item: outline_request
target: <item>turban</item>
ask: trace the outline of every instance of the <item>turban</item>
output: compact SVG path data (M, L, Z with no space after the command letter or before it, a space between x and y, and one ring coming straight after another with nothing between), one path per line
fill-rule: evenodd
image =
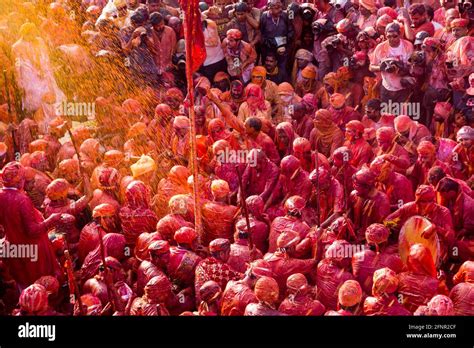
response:
M457 18L453 20L450 25L452 29L453 28L461 27L465 27L467 28L469 23L469 19L461 18Z
M48 198L54 201L54 200L58 200L66 198L70 186L69 183L64 179L61 178L53 180L47 187L46 190L46 194Z
M134 114L138 114L142 113L142 107L140 103L137 100L129 98L130 99L126 99L122 104L123 111Z
M254 290L255 295L259 301L267 304L272 305L278 300L279 294L279 288L278 284L275 279L270 277L264 276L257 280Z
M181 194L177 195L175 195L170 199L168 204L170 211L171 214L186 214L188 210L188 208L187 195Z
M398 115L394 120L394 124L396 131L400 133L404 133L408 131L410 128L413 122L408 115Z
M19 33L21 38L25 38L39 35L39 32L35 24L34 24L30 22L26 22L28 23L24 23L20 28Z
M381 140L383 142L392 142L395 136L395 130L391 127L382 127L378 129L377 128L376 135L377 139Z
M393 19L390 15L387 14L384 14L377 19L376 23L376 27L386 27L386 26L394 21L394 17Z
M345 104L346 101L345 96L339 93L335 93L330 96L330 103L334 108L338 109L342 108Z
M360 134L363 134L364 132L364 127L362 123L360 121L356 120L352 120L346 124L346 130L351 130L356 132Z
M306 202L301 196L296 195L290 197L285 201L284 206L285 212L296 213L294 212L302 214L301 213L304 208L305 208Z
M294 152L298 152L300 153L311 150L311 145L308 139L301 137L297 137L293 142L293 148Z
M341 305L345 307L351 307L357 304L361 301L362 297L362 290L360 284L355 280L348 280L343 283L339 289L338 296L338 300Z
M79 163L77 159L66 159L62 161L61 161L58 166L59 172L64 176L68 174L70 175L79 173Z
M211 253L225 251L230 249L230 241L227 239L221 238L217 238L219 239L215 239L209 243L209 250Z
M102 310L102 304L100 299L96 296L92 294L88 293L81 296L81 301L83 305L87 307L86 314L86 315L91 316L100 315L100 314Z
M298 49L295 55L295 59L299 59L308 61L312 61L313 57L313 54L309 51L305 49Z
M215 142L214 143L212 146L213 154L216 155L225 151L225 149L230 148L230 144L225 140L219 140Z
M315 169L310 173L309 178L312 183L316 185L319 181L319 185L323 185L323 186L329 183L330 178L330 174L326 167L320 167Z
M210 80L203 76L196 78L195 87L197 88L201 88L206 90L211 88L211 85Z
M125 193L125 204L131 209L148 208L150 198L150 194L149 189L142 181L138 180L133 180L126 186Z
M146 285L144 289L145 295L149 302L154 303L162 303L166 301L167 297L170 293L172 288L171 282L169 280L164 274L160 274L160 275L153 277Z
M165 95L165 98L176 99L179 101L183 101L184 100L184 96L182 92L178 88L174 87L169 89L168 89Z
M313 66L307 66L302 70L301 74L303 78L311 79L315 79L317 75L317 72L315 67Z
M314 94L310 93L307 93L303 96L302 101L303 105L305 106L308 111L308 112L312 112L317 108L317 104L318 102Z
M211 184L211 190L212 194L215 199L221 199L227 197L230 191L228 183L224 180L213 180Z
M226 35L227 39L240 40L242 39L242 34L240 30L238 29L229 29L226 33Z
M132 172L132 174L135 179L141 176L142 175L152 172L156 170L156 166L155 162L151 157L146 155L142 155L138 161L130 167Z
M160 235L163 238L167 240L171 240L173 237L175 233L182 225L178 219L170 215L166 215L168 216L165 216L159 220L156 226L156 230Z
M248 268L248 273L259 277L267 276L268 277L273 277L274 274L273 274L271 266L268 262L262 259L258 259L258 260L251 262Z
M434 202L435 200L436 195L435 191L433 187L429 185L420 185L415 192L416 202Z
M374 0L359 0L359 5L370 11L370 12L374 13L377 11L377 7Z
M21 296L20 294L19 302L21 309L29 313L35 313L43 311L48 308L48 296L47 291L43 285L37 284L32 284L22 291Z
M48 143L46 140L42 139L38 139L36 140L31 142L28 147L30 153L32 153L36 151L46 151L47 147L48 147Z
M215 300L221 295L222 291L222 290L217 282L210 280L208 281L207 281L200 287L199 292L200 297L202 301L209 303Z
M265 67L261 66L255 66L252 71L252 76L256 76L264 78L266 78L267 72Z
M290 95L294 93L294 89L290 83L286 82L283 82L279 84L277 89L277 93L281 95L283 94L286 95Z
M88 127L83 126L79 126L73 130L72 131L73 136L77 143L82 144L82 142L86 139L91 138L91 129Z
M48 160L45 152L43 151L34 151L30 156L30 167L42 171L48 167Z
M436 150L435 145L434 145L429 141L421 141L417 147L417 150L418 154L426 156L433 155L437 154L436 153Z
M253 195L246 198L246 204L250 214L256 215L262 213L264 209L264 202L262 198L258 195Z
M438 102L435 104L434 113L439 115L443 117L445 119L447 119L453 109L451 104L447 102Z
M23 166L18 162L8 162L4 167L2 171L2 180L5 187L12 187L21 188L23 183L25 174L25 170Z
M102 217L112 217L114 216L116 212L116 208L112 205L107 203L103 203L101 204L96 206L93 210L92 214L93 218Z
M455 285L461 282L474 283L474 261L465 261L461 266L458 271L454 276L453 278L453 282Z
M374 173L372 173L369 169L365 168L362 168L353 175L353 178L357 183L368 186L373 186L375 183L376 178Z
M474 138L474 128L473 128L469 126L463 126L457 133L457 140L458 142L464 140L473 140Z
M292 175L296 172L295 171L301 167L301 163L300 162L295 156L291 155L287 156L285 156L282 160L280 165L282 174L286 176L287 176L288 179L291 179Z
M124 154L121 151L117 150L108 150L104 155L104 163L110 167L114 167L120 164L124 158Z
M181 165L176 165L171 168L168 177L170 179L176 183L180 184L184 186L187 184L187 177L188 179L190 173L189 172L188 168Z
M287 278L287 279L286 283L287 289L291 290L294 292L309 284L305 276L301 273L296 273L291 275Z
M383 159L382 156L377 156L370 164L370 171L374 173L378 180L384 182L388 177L393 168L392 164L390 162Z
M365 232L365 236L368 243L373 244L380 244L384 242L388 239L390 233L387 227L386 227L382 224L378 223L374 223L367 227L366 231Z
M105 167L107 168L102 168L99 172L98 179L100 186L101 189L112 189L117 187L119 180L119 173L117 169L110 167Z
M117 9L127 6L126 1L127 0L113 0L113 3L114 5Z
M59 282L56 277L51 276L47 275L49 276L43 276L37 280L36 279L35 284L38 284L43 286L48 294L55 294L58 292L59 288Z
M224 81L225 80L229 80L229 75L226 73L222 71L218 71L214 77L213 81L216 82Z
M350 245L346 240L340 239L341 240L336 240L332 242L332 243L326 250L325 254L325 258L330 259L337 262L340 262L350 257L346 251Z
M160 119L161 118L170 117L172 113L172 109L166 104L158 104L155 109L155 116Z
M393 293L397 290L398 286L398 279L396 274L392 269L385 267L387 268L382 268L375 271L373 275L373 283L372 292L374 296L379 296L383 294L389 294Z
M377 17L381 17L385 15L386 15L390 16L393 20L397 19L398 15L397 11L390 7L386 7L388 6L380 8L377 12Z
M320 110L316 111L315 116L316 120L322 122L320 123L327 122L333 122L332 116L329 110L325 109L318 109Z
M170 252L170 247L168 241L162 240L157 240L153 242L148 246L148 250L150 254L152 253L155 255L161 255L166 254Z
M135 257L140 261L142 261L148 258L149 256L149 252L148 247L149 249L150 244L157 240L161 240L162 236L157 232L150 233L146 232L142 232L138 237L136 241L134 252Z
M336 29L338 32L339 33L345 33L349 31L349 30L352 26L352 24L351 20L345 18L341 20L336 24Z
M180 129L183 128L189 128L190 126L190 122L188 117L182 116L177 116L176 118L175 116L173 123L173 127Z
M452 301L448 296L444 295L436 295L428 302L427 306L429 310L429 314L431 315L442 316L451 316L455 315L454 309L454 305Z
M280 234L277 239L277 247L280 248L289 248L293 246L294 246L300 242L300 238L299 233L291 230L286 230L286 231Z
M140 135L145 135L145 134L147 127L145 123L141 122L136 122L138 123L133 124L131 128L129 130L127 134L127 137L130 138L136 137Z
M186 244L191 245L196 239L197 241L197 234L195 230L195 229L188 227L181 227L175 232L174 236L174 240L179 244Z
M95 139L91 138L84 140L79 149L80 152L86 155L91 159L93 159L98 156L100 145L99 141Z
M352 160L352 151L347 147L345 145L334 150L334 151L332 155L333 159L335 158L341 161L345 160L344 159L344 155L345 156L349 157L347 159L348 162L351 158Z

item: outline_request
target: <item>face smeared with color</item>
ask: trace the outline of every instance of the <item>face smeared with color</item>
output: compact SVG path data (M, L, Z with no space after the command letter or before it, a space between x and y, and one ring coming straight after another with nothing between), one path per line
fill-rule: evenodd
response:
M381 137L377 137L377 142L382 151L385 152L389 150L392 145L392 140L391 140L387 138Z
M371 189L371 186L366 184L366 183L361 182L360 180L354 179L353 181L353 185L356 192L358 196L363 197L367 197Z
M237 99L242 97L243 93L243 85L239 84L232 83L231 86L231 94L233 98Z

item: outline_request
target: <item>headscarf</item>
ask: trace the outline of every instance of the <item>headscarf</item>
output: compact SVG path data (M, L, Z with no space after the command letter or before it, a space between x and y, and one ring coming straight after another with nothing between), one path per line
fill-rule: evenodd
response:
M293 153L293 142L296 136L293 127L291 123L287 122L281 122L276 126L275 137L275 144L280 151L284 150L284 155L289 155ZM281 131L285 133L289 141L287 146L281 142L278 135Z
M362 296L362 290L360 284L355 280L348 280L343 283L339 289L338 296L338 300L341 305L345 307L351 307L361 302Z
M178 116L174 118L173 125L174 128L182 129L183 128L190 128L190 122L188 117L184 116Z
M70 187L70 184L64 179L61 178L53 180L46 188L46 193L47 197L53 201L63 199L67 197L67 194Z
M264 202L262 198L258 195L255 195L247 197L246 201L247 209L248 207L249 214L255 215L259 215L263 212L264 208Z
M268 108L267 107L265 103L265 97L262 88L255 84L251 83L246 87L245 92L245 94L247 102L251 112L254 113L257 111L264 111ZM254 103L249 103L249 97L252 97L250 96L254 97L255 101Z
M434 202L436 197L436 193L434 189L431 185L420 185L417 189L415 193L415 201L418 202Z
M19 300L19 304L22 310L30 314L38 313L44 311L48 308L48 295L46 290L44 286L39 284L32 284L26 288L22 291Z
M292 85L290 83L286 82L283 82L279 84L277 88L277 93L280 95L284 94L285 95L291 95L294 93L294 89Z
M437 273L433 258L429 249L425 246L421 244L415 244L410 247L410 251L408 256L407 263L408 270L413 273L427 275L436 278Z
M444 295L436 295L427 303L428 311L429 315L444 316L451 316L455 315L454 306L453 302L448 296Z
M295 55L295 59L300 59L305 60L309 62L311 62L313 58L313 54L309 51L301 48L302 49L297 50L296 54Z
M228 184L225 180L221 180L219 179L217 180L213 180L211 184L211 190L212 194L215 199L220 199L225 198L229 195L230 189Z
M418 154L426 156L432 156L436 154L436 148L434 144L433 144L429 141L421 141L417 147L417 150Z
M135 179L145 174L155 171L157 167L154 160L149 156L145 155L142 155L139 160L130 167L132 174Z
M223 140L227 140L231 135L231 131L227 130L225 125L223 121L222 120L218 118L214 118L209 121L208 126L208 136L212 143L215 143L216 141ZM219 130L217 129L221 129L221 131L215 134L215 130Z
M374 223L367 227L366 231L365 232L365 236L368 243L376 245L380 244L388 240L389 235L390 233L387 227L386 227L382 224L378 223Z
M405 115L400 115L396 117L395 116L394 123L395 129L400 133L404 133L408 131L411 127L413 123L409 116Z
M333 108L338 109L342 108L345 104L346 101L345 96L339 93L335 93L330 96L330 103Z
M24 184L25 176L25 170L23 166L18 162L8 162L4 167L2 171L2 179L4 187L13 187L18 189L22 189Z
M142 182L137 180L133 180L133 181L129 183L126 189L125 196L125 205L132 209L145 208L149 208L150 195L149 191L146 185Z
M279 295L279 288L278 284L274 278L263 276L256 282L254 290L255 295L259 301L267 305L268 306L273 307L278 299Z
M176 165L171 168L168 175L168 178L176 184L178 184L184 187L186 187L187 183L187 178L189 177L190 173L188 168L181 165Z
M399 281L395 272L389 268L387 267L376 270L373 275L373 281L372 294L375 296L380 296L384 294L389 294L393 293L397 290Z
M165 99L175 99L180 102L184 100L184 96L180 89L174 87L169 89L168 89L165 95Z
M359 5L370 11L372 13L378 12L377 11L377 7L375 1L376 0L359 0Z
M379 17L378 18L376 22L376 27L386 27L395 20L388 14L384 14Z
M382 127L378 129L377 128L376 135L377 139L379 139L383 142L392 142L395 136L395 130L391 127Z
M104 217L113 217L116 213L116 209L113 205L106 203L101 203L103 204L98 205L93 209L92 216L93 218Z
M458 142L459 142L463 139L469 140L473 140L474 138L474 128L473 128L469 126L464 126L458 130L456 137Z

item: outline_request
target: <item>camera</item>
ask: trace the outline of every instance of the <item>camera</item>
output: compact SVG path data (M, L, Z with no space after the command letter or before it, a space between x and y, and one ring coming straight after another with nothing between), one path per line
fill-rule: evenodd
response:
M381 65L381 70L388 73L395 73L399 67L397 61L393 59L386 59L388 60L384 60Z

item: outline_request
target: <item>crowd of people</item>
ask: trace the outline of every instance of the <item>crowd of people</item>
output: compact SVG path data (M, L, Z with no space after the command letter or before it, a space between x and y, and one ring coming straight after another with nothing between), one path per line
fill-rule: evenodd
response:
M233 316L284 315L314 316L331 315L474 315L474 11L471 0L347 0L292 3L282 0L207 1L199 3L202 28L188 28L191 33L203 30L206 59L193 77L194 103L189 98L183 9L173 0L43 0L39 1L3 0L0 16L0 64L4 70L0 98L0 314L18 316L41 315ZM22 246L32 246L36 256L13 254ZM191 137L195 137L197 168L193 168Z

